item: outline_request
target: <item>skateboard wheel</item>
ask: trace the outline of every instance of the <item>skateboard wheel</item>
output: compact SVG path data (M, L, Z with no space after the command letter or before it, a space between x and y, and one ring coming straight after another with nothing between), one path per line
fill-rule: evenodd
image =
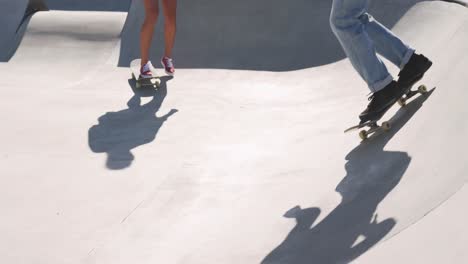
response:
M418 92L421 92L419 93L424 94L428 92L427 89L428 88L424 85L420 85L418 88Z
M156 88L160 88L161 84L161 81L160 80L156 80L155 84Z
M367 131L366 130L362 130L361 132L360 130L359 136L362 140L366 140L368 137Z
M387 121L385 122L383 122L381 127L382 127L383 130L387 132L388 131L391 129L391 126L389 122Z
M141 84L138 80L136 83L136 87L137 89L141 88Z
M406 106L406 100L404 98L400 98L397 102L398 102L398 104L402 107Z

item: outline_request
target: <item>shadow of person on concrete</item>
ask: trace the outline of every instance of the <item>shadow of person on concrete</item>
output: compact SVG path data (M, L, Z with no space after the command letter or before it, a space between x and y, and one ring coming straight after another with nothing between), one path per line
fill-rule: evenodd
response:
M348 263L356 259L384 238L396 226L396 220L392 218L380 220L376 211L378 206L385 198L400 182L411 161L411 157L406 152L384 151L385 146L422 106L435 89L427 94L416 98L405 107L399 110L391 120L393 127L388 133L373 136L359 145L346 156L346 175L335 189L342 197L340 204L319 223L315 223L321 212L320 208L311 208L303 209L299 206L292 208L284 216L288 218L295 218L297 223L293 229L279 246L266 256L262 263L266 264L277 263L300 264L318 263L323 264Z
M109 112L98 118L99 124L92 126L88 132L88 141L90 149L96 153L107 153L107 158L106 167L112 170L117 170L126 168L132 165L134 158L131 150L142 145L147 144L154 141L159 130L167 119L178 111L173 109L163 116L158 117L156 114L160 108L167 94L167 82L171 77L163 77L161 80L161 87L158 89L147 88L135 89L135 81L129 79L129 83L133 90L134 94L127 104L128 108L117 112ZM151 101L145 104L141 103L141 97L152 97Z

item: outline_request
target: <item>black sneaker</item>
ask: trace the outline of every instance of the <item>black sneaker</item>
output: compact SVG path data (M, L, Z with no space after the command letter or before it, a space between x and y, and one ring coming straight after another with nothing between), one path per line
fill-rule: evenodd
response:
M419 55L414 53L407 64L405 66L400 72L398 81L401 85L406 86L411 86L422 78L427 70L432 66L432 62L427 58L423 55Z
M369 97L370 102L366 109L359 115L362 124L363 123L372 120L378 119L399 99L408 92L409 88L410 87L401 85L395 81L393 81L381 90L375 93Z

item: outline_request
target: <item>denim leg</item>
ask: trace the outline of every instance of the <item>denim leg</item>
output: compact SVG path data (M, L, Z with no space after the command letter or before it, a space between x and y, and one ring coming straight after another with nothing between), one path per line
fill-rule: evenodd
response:
M370 37L374 42L375 47L377 52L384 57L401 69L404 67L414 53L414 49L412 49L396 36L388 29L377 21L368 13L364 13L359 17L361 21L365 26L367 32Z
M382 89L390 83L393 79L386 67L377 55L374 43L367 31L366 26L361 20L361 16L367 13L368 5L369 0L333 0L332 9L330 19L330 25L355 69L366 82L372 93Z

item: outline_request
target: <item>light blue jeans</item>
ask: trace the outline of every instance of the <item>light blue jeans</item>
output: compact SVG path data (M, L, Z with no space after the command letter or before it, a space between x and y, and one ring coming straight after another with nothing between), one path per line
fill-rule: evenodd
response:
M366 82L371 92L376 92L384 88L393 80L393 78L382 61L377 55L377 52L401 69L405 66L415 51L404 43L388 29L377 21L367 12L369 4L369 0L333 0L333 4L330 19L330 25L355 69Z

